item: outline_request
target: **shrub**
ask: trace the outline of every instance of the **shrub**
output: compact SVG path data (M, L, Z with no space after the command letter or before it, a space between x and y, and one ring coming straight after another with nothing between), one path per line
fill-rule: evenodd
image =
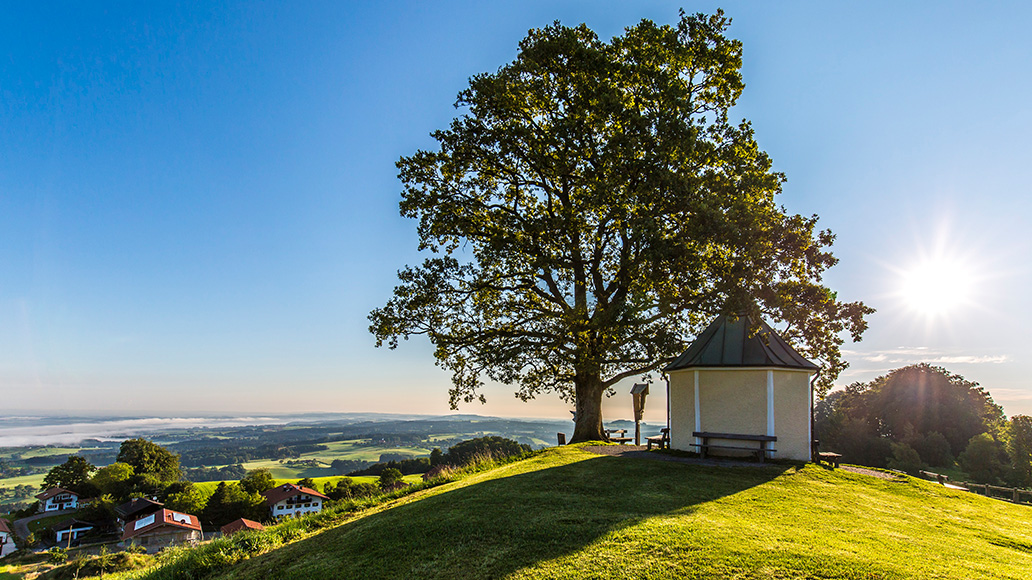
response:
M905 472L912 475L917 475L919 471L926 467L921 463L921 458L917 451L905 443L891 443L892 455L888 462L888 468Z
M383 471L380 475L378 482L380 489L385 491L391 489L397 484L402 482L403 476L400 470L389 468Z
M48 562L55 564L62 564L66 562L68 558L67 550L59 547L54 547L47 551L48 557Z
M925 463L934 466L943 467L947 467L952 465L954 461L951 451L951 447L945 436L935 430L924 435L923 437L915 436L912 441L907 441L917 452Z
M966 449L958 458L958 462L963 470L967 472L975 481L986 483L998 483L1007 471L1008 457L1002 444L994 439L987 433L982 433L971 438Z

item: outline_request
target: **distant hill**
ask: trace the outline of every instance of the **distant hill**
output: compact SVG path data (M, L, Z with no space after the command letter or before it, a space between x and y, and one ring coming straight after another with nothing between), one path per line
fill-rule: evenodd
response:
M593 455L573 447L550 449L535 457L407 497L348 522L238 564L215 577L225 579L452 578L837 578L860 579L919 578L1028 578L1032 565L1032 508L989 499L909 478L889 480L811 465L775 465L764 467L713 467L661 461Z

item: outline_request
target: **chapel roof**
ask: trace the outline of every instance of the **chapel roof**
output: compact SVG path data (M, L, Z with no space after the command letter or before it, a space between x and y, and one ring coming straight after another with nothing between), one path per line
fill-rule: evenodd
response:
M750 326L748 317L733 318L722 314L715 319L696 339L685 352L666 367L665 371L678 370L697 367L779 367L817 371L819 367L801 356L762 319Z

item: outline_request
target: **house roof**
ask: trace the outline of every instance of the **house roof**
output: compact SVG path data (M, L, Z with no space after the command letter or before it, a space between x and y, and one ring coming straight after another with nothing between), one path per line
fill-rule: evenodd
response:
M41 501L45 501L50 498L60 494L65 493L78 497L78 494L69 490L63 488L57 487L52 487L34 496Z
M201 526L197 517L191 514L185 514L162 508L161 510L138 519L125 525L123 534L121 539L124 540L143 535L153 532L163 527L171 527L201 531Z
M685 352L666 367L666 371L677 370L696 367L781 367L816 371L819 367L801 356L767 324L761 319L751 330L748 317L742 317L732 320L727 315L720 315L701 333Z
M306 494L322 498L328 500L328 497L312 489L287 483L270 489L261 493L265 498L266 505L273 505L285 499L302 494Z
M7 520L0 518L0 533L6 533L9 535L13 535L13 534L7 522Z
M140 497L131 500L116 507L115 511L123 520L136 519L134 516L155 512L163 507L163 503L146 498Z
M84 528L88 527L91 528L96 527L96 524L72 518L64 520L50 528L55 531L67 529L74 527L77 528Z
M261 530L265 528L261 523L250 520L244 518L240 518L221 527L220 530L224 535L229 535L241 531L249 529L254 530Z

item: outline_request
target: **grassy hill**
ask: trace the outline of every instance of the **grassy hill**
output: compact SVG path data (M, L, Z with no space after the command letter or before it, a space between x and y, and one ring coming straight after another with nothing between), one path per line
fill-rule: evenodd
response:
M1032 508L1008 504L909 478L892 481L817 466L715 467L594 455L569 447L549 450L533 458L425 491L364 513L347 522L227 568L217 578L234 579L403 578L863 578L1027 578L1032 565Z
M387 578L642 578L734 578L913 579L1028 578L1032 565L1032 508L1007 503L905 477L889 480L812 465L710 466L593 455L574 447L554 448L530 458L353 512L347 506L311 517L286 522L267 531L241 535L158 557L153 568L105 576L122 580L158 580L178 578L256 579Z

